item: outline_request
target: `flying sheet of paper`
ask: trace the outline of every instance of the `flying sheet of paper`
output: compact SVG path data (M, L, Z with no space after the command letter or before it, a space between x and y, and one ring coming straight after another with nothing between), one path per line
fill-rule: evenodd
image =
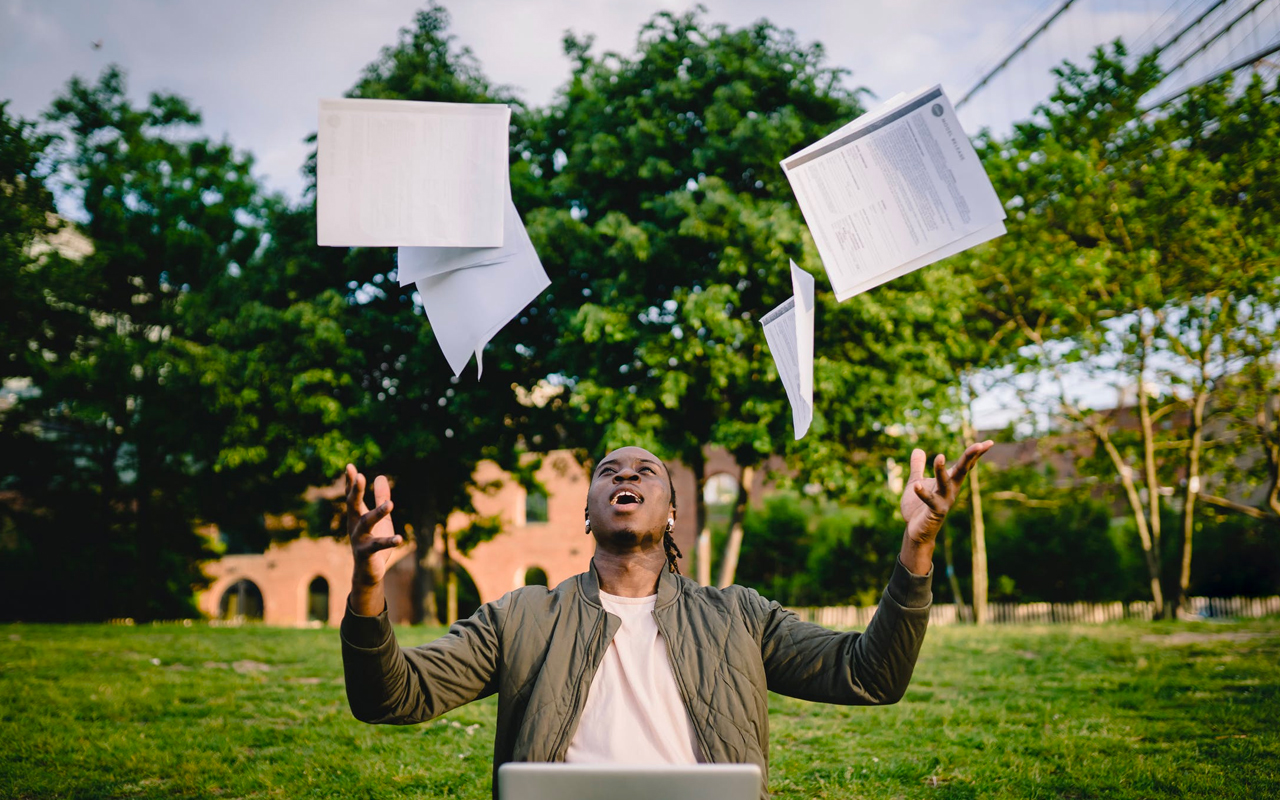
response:
M781 162L819 251L838 300L844 300L860 292L1000 234L1005 213L945 94L937 86L901 96ZM970 243L955 249L961 241Z
M863 283L851 287L845 297L836 297L840 301L864 292L923 267L964 251L985 242L998 237L1006 233L1005 224L1001 221L966 236L946 246L906 263L895 269L876 276Z
M503 220L508 170L508 129L511 110L506 105L445 103L352 99L320 100L317 151L317 242L323 246L404 246L493 247L503 245Z
M416 247L399 247L397 254L397 278L402 287L428 277L439 275L459 269L478 267L501 263L517 257L527 248L531 249L526 231L513 203L508 199L505 209L503 225L503 246L490 248Z
M549 286L550 282L509 195L506 202L507 226L512 232L502 250L510 252L504 259L424 276L415 282L435 336L455 376L460 375L473 353L477 356L478 377L482 370L482 351L494 335Z
M790 265L793 289L793 296L768 313L761 321L769 348L776 365L792 410L795 440L800 440L808 431L813 415L814 316L815 310L814 278L791 261Z
M909 97L924 90L920 89L910 94L899 92L873 109L867 112L824 137L791 155L788 160L808 154L821 148L838 138L862 128L883 116L895 110Z

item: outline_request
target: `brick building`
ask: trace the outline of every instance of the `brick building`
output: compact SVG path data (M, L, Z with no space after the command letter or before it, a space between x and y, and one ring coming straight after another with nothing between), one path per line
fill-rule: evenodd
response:
M467 571L483 604L536 578L551 586L587 569L594 550L594 539L585 535L583 521L589 475L567 451L555 451L544 457L537 476L547 495L532 495L492 462L481 462L475 473L475 485L489 488L472 492L478 516L502 518L503 532L464 555L451 548L450 559ZM213 582L197 598L200 610L211 618L243 616L278 625L338 624L350 589L352 564L349 546L345 539L305 537L272 546L262 555L228 555L204 566ZM698 485L691 470L676 462L671 469L679 506L674 536L685 557L681 562L682 572L692 574L696 535L693 507ZM394 551L386 582L389 614L395 622L409 622L413 563L411 542ZM741 474L735 462L723 451L708 452L707 476ZM454 512L447 521L448 531L460 531L470 523L469 516ZM342 496L341 483L317 493L332 500ZM752 493L756 498L764 487L763 471L757 471ZM442 538L437 537L437 547L443 556Z

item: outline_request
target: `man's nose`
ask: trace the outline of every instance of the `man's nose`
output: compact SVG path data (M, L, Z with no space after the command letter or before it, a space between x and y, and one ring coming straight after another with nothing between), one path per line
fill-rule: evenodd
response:
M614 474L614 482L633 481L638 481L640 475L634 469L628 468L623 468Z

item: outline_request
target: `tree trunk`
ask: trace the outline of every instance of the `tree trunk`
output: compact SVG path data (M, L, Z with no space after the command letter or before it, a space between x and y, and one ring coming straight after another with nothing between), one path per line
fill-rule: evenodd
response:
M1190 426L1191 441L1188 457L1188 470L1182 515L1179 548L1181 552L1181 561L1178 586L1172 593L1168 617L1176 620L1179 608L1185 603L1189 587L1194 526L1194 515L1195 505L1200 488L1200 458L1203 442L1204 411L1208 398L1208 390L1203 388L1194 397Z
M942 536L946 573L953 596L958 621L965 622L970 621L968 611L964 603L962 591L954 568L952 550L952 539L944 529L940 536Z
M1148 498L1150 534L1156 554L1162 553L1162 522L1160 512L1160 490L1155 451L1154 425L1150 411L1150 399L1146 389L1145 376L1145 363L1146 343L1144 343L1143 354L1138 376L1138 402L1143 451L1145 478Z
M414 624L439 625L439 615L435 595L436 580L440 566L434 546L437 524L437 516L431 507L425 506L419 511L415 532L415 566L412 590L412 620Z
M706 467L704 455L700 449L690 455L690 468L693 473L695 489L695 496L693 500L695 530L708 534L707 556L705 569L708 577L706 585L710 585L710 571L711 567L709 535L707 527L707 514L703 492L706 478ZM701 546L696 555L697 562L694 567L699 575L703 574L704 567Z
M1099 425L1093 425L1091 430L1103 446L1119 476L1131 508L1140 539L1148 572L1156 617L1162 616L1164 606L1159 552L1155 551L1140 497L1133 480L1133 471L1125 462L1104 428Z
M974 463L968 477L971 487L973 598L974 620L975 624L982 625L988 621L988 575L987 556L985 544L985 525L981 502L980 467L979 463Z
M754 476L754 467L744 466L741 472L737 496L729 523L729 533L722 562L718 587L722 589L734 584L743 535L742 523L749 497L750 489Z
M443 624L452 625L458 618L458 580L455 563L451 557L450 548L450 537L446 531L442 531L443 549L443 573L445 577L446 593L446 608Z
M711 586L712 559L711 538L710 531L704 528L698 536L696 558L697 582L703 586Z
M1268 468L1268 473L1270 480L1270 485L1267 495L1267 505L1273 514L1280 515L1280 440L1271 434L1267 405L1271 405L1276 409L1275 413L1280 417L1280 398L1272 398L1270 403L1262 405L1258 410L1256 416L1256 425L1261 438Z
M985 544L985 525L983 513L980 474L980 463L974 463L968 476L971 494L971 499L972 541L973 605L975 624L982 625L988 621L988 577L987 556ZM967 415L963 422L963 434L967 447L976 442L977 433Z

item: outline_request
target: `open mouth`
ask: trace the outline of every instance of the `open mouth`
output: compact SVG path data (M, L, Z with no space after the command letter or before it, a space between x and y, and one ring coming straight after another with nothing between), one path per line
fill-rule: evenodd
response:
M611 499L610 504L615 506L639 504L643 502L642 498L636 493L628 489L620 489Z

